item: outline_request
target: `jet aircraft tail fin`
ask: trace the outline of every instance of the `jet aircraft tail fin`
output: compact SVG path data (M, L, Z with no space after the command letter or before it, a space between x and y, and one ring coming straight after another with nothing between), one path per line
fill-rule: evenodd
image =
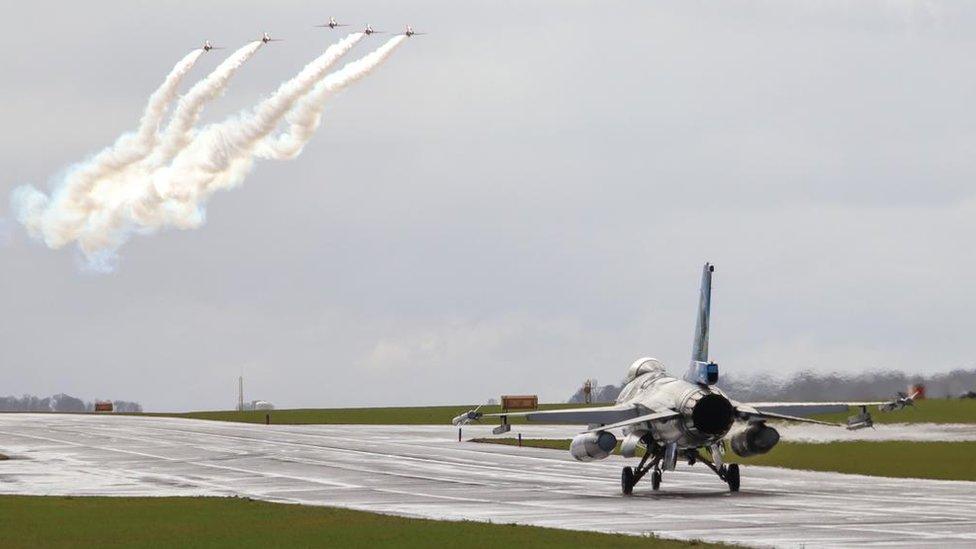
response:
M718 381L718 366L708 361L708 346L710 314L711 283L714 266L706 262L703 268L700 290L700 295L696 325L689 370L684 379L689 381L705 385L711 385Z
M707 262L703 268L701 281L699 305L691 358L692 361L704 362L708 362L708 345L710 314L710 302L712 273L714 270L714 266Z

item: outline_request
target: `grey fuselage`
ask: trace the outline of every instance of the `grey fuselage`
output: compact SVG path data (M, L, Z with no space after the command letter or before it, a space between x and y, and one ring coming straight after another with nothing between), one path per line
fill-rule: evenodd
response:
M661 363L654 359L647 358L636 361L631 368L628 377L630 381L625 385L617 399L617 403L636 405L648 413L669 410L677 411L680 415L666 420L647 422L625 428L625 434L650 435L654 441L663 446L675 442L680 450L713 445L727 434L734 420L734 409L727 396L717 387L693 383L668 375Z

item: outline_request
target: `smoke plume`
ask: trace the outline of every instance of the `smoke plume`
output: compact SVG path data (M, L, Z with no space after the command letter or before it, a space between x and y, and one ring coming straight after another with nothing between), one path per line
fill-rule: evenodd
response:
M57 249L74 240L90 211L97 206L90 198L91 192L98 183L108 178L148 155L156 144L159 125L170 103L174 100L181 82L202 54L203 50L193 50L175 65L159 88L150 96L136 132L120 136L116 142L87 161L73 167L50 199L31 185L15 188L12 198L14 208L18 213L18 220L32 236L43 239L48 247Z
M162 165L172 160L174 156L188 144L192 137L191 131L197 122L205 105L223 93L234 74L265 44L259 40L250 43L240 48L221 63L205 78L192 87L180 100L162 136L159 146L148 160L152 165Z
M320 125L325 102L334 94L373 71L405 40L405 36L396 36L372 52L327 77L329 69L364 37L363 33L354 33L334 44L258 105L224 122L195 129L201 111L208 102L222 94L232 76L263 44L251 43L234 53L181 99L166 130L159 135L159 123L167 104L173 100L179 81L201 52L195 51L176 66L162 88L154 93L136 136L124 136L114 146L73 170L49 197L29 185L15 189L12 199L18 218L31 234L55 249L75 241L91 267L112 263L117 249L134 233L148 234L166 227L195 228L205 221L205 205L214 191L232 188L242 182L257 157L287 159L296 157ZM286 118L289 124L286 131L275 140L269 137Z
M289 110L323 78L331 67L363 38L363 33L354 33L328 48L323 54L305 66L298 75L282 84L270 97L259 104L250 112L219 124L213 124L202 130L190 144L180 152L169 166L147 173L141 180L141 192L129 201L128 206L109 210L107 215L97 220L78 241L86 255L100 250L116 248L127 236L127 227L135 227L144 231L153 231L169 226L185 229L196 228L205 221L203 206L215 191L234 187L241 182L253 166L255 146L276 129Z
M257 151L258 156L265 158L282 159L290 159L298 156L319 126L327 99L368 74L386 60L408 38L402 34L392 38L376 50L361 59L350 63L335 73L330 75L320 82L315 87L296 107L288 116L289 127L287 131L275 139L267 139Z

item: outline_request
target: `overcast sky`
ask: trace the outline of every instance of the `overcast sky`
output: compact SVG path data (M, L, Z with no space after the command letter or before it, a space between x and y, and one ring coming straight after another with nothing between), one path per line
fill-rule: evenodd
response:
M5 10L4 48L0 52L0 197L22 183L41 185L135 127L146 98L180 56L205 39L236 47L266 30L287 40L262 49L204 115L212 123L253 104L326 48L337 33L309 28L330 16L393 31L408 22L431 34L410 40L382 68L332 101L320 133L294 162L263 161L240 188L213 196L203 228L136 237L122 248L119 270L107 276L85 272L72 248L53 251L30 239L4 208L0 234L0 394L57 393L140 401L150 411L233 407L237 376L244 371L247 395L287 407L476 402L505 393L537 393L545 400L565 400L587 376L616 383L634 358L649 354L681 373L689 358L701 263L716 263L711 352L726 374L891 368L923 373L973 366L976 137L976 6L960 2L866 1L799 3L773 1L569 2L288 2L22 2ZM215 66L226 51L211 53L196 66L187 86ZM381 42L373 37L356 47L352 59Z

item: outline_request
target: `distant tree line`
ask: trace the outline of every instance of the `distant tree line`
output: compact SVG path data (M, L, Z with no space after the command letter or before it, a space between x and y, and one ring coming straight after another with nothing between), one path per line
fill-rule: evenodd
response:
M905 391L910 384L924 384L928 398L957 398L976 388L976 369L967 370L959 369L944 373L925 375L910 375L896 371L871 371L857 374L825 373L803 371L786 378L779 379L761 375L750 376L734 375L721 376L718 385L734 399L744 401L769 401L774 400L795 401L848 400L882 400L891 398L901 391ZM593 389L593 402L614 402L626 383L622 382L618 385L599 386ZM585 402L582 387L569 400L572 404Z
M94 412L94 401L87 402L75 397L62 393L48 397L41 398L33 395L13 396L0 397L0 412ZM113 401L114 412L143 412L142 407L139 403L119 400Z

